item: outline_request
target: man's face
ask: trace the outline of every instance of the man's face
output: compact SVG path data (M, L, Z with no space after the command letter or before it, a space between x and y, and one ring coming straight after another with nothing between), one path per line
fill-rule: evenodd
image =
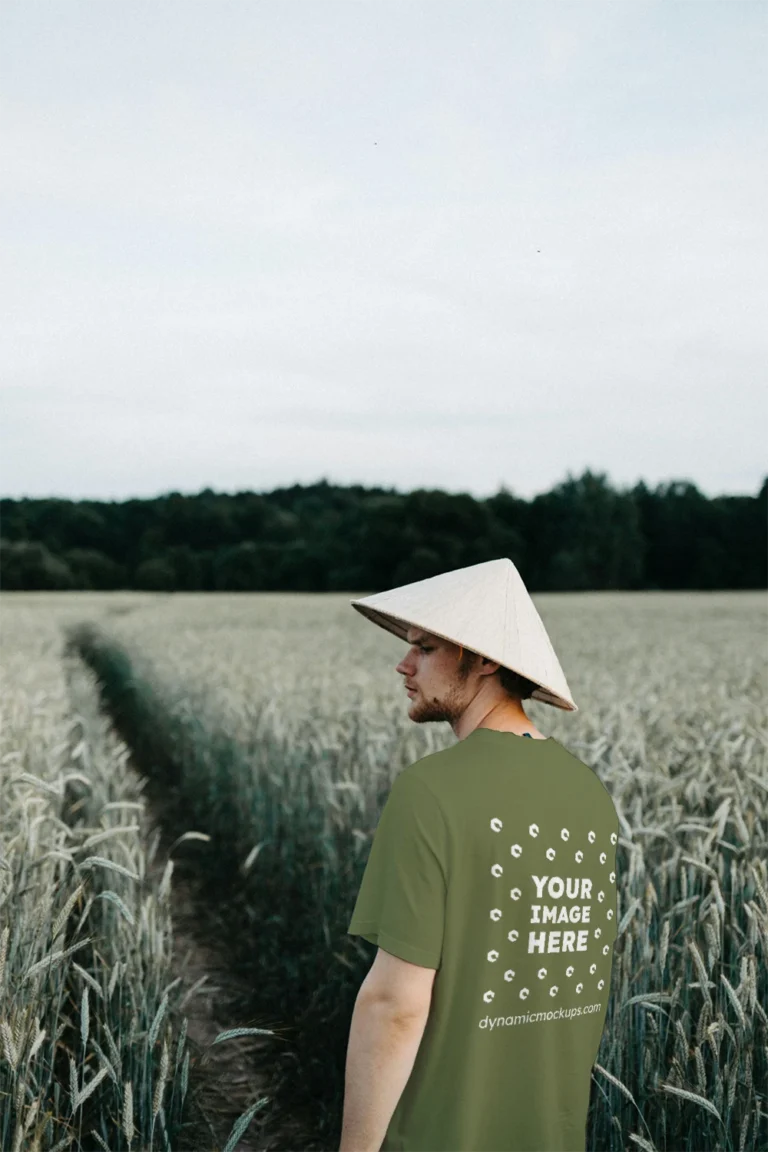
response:
M414 686L415 691L408 693L410 719L418 723L446 721L454 724L465 710L472 696L468 679L475 654L464 651L461 662L459 646L418 628L408 629L407 640L410 646L406 655L396 667L396 671L404 676L404 685Z

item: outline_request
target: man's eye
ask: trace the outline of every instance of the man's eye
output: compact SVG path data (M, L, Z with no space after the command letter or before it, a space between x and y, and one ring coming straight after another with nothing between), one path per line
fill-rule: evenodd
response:
M420 648L422 651L427 652L431 650L429 647L422 645L421 644Z

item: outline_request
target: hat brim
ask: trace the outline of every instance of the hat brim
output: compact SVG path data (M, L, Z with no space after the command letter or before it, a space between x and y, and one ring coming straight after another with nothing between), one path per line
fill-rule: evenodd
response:
M351 601L351 605L363 616L407 643L407 632L410 627L419 627L451 643L461 646L461 641L436 631L430 627L413 620L406 620L393 614L383 612L372 607ZM525 678L538 685L530 697L564 711L573 712L579 711L578 706L566 700L546 687L526 676ZM477 654L492 660L496 659L487 653L477 651ZM508 669L520 675L525 675L514 668Z

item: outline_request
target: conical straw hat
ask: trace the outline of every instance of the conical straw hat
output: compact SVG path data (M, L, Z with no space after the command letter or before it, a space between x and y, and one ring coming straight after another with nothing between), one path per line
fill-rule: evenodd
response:
M532 694L533 698L566 711L578 712L561 667L540 617L516 567L509 558L497 559L450 571L393 589L350 601L351 605L369 620L404 640L409 627L418 627L490 659L538 684Z

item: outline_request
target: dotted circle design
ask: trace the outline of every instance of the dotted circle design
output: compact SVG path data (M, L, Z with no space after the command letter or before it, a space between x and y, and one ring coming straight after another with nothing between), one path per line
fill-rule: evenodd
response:
M488 824L494 833L502 832L504 825L500 818L494 816ZM510 846L510 855L518 861L524 852L521 844L515 843ZM501 957L501 951L496 947L487 952L487 961L495 964ZM511 944L515 944L521 939L518 929L510 929L505 936ZM540 826L534 822L528 825L528 835L535 840L540 836ZM500 863L494 863L490 869L491 875L496 878L503 876L504 870ZM503 916L502 910L496 906L489 911L491 921L498 922ZM523 890L519 887L514 887L509 891L510 898L515 901L522 900ZM515 970L507 967L503 972L503 980L509 984L515 979ZM578 865L585 861L585 852L577 847L572 858ZM551 846L544 851L545 858L550 862L556 859L557 853L555 847ZM529 987L521 987L517 995L521 1001L527 1000L532 992ZM490 1004L497 994L493 989L487 989L483 994L483 1000ZM549 998L556 998L561 987L553 982L548 989ZM546 981L548 974L548 968L541 966L536 974L539 981ZM569 963L565 969L565 977L570 979L576 974L576 966ZM564 826L560 831L560 839L567 844L570 838L570 830ZM600 906L606 902L606 892L600 888L595 897ZM602 935L602 928L598 923L592 930L592 939L599 940ZM590 845L595 844L597 838L594 830L589 830L586 837ZM578 981L573 987L575 994L581 994L585 986L584 981ZM595 976L599 968L593 961L588 968L589 976ZM606 981L601 976L596 982L596 990L603 991ZM603 851L598 854L599 865L606 865L607 853ZM613 920L614 912L609 906L605 912L607 921ZM618 841L618 834L614 831L610 836L610 844L615 845ZM611 950L611 944L605 944L602 948L602 955L607 956ZM609 883L615 884L616 873L612 870L609 874Z

